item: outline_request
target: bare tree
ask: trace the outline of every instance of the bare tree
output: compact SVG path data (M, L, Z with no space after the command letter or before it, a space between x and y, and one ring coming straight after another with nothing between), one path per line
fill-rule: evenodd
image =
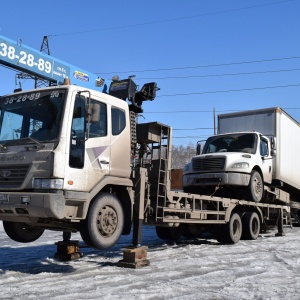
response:
M179 146L172 145L172 160L171 165L172 169L182 169L190 160L196 153L196 150L194 145L190 144L186 146L179 145Z

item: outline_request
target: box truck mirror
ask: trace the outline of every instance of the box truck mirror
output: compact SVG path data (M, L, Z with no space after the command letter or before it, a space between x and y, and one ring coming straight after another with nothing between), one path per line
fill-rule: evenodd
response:
M197 142L196 151L196 155L200 155L201 153L201 146L200 142Z
M276 150L276 137L271 137L271 149Z
M276 156L276 150L275 149L271 149L271 156Z

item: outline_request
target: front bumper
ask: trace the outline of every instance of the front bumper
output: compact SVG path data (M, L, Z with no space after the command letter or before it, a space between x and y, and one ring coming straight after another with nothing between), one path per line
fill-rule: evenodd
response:
M63 219L81 219L86 211L87 198L85 193L68 192L64 193L62 191L58 193L44 193L4 192L0 193L0 220L17 221L22 221L40 218L44 219L51 218L62 220ZM27 199L26 203L24 203L24 197Z
M218 185L222 186L226 185L241 186L248 186L249 184L250 178L250 174L236 173L231 172L233 173L211 173L193 174L189 174L183 175L183 187L202 186L218 186Z

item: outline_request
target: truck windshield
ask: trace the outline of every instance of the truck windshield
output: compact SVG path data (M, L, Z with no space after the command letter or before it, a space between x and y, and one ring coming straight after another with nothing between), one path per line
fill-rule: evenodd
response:
M21 142L44 141L50 141L58 139L59 132L62 116L62 112L64 104L66 91L63 89L54 89L56 90L37 91L0 97L0 143L4 144L9 141Z
M203 154L219 152L243 152L253 154L255 154L257 147L257 134L253 133L242 133L240 134L234 134L210 137L207 141L203 149Z

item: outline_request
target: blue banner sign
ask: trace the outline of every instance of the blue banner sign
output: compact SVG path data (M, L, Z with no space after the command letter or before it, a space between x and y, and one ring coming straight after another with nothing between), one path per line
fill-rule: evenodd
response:
M0 64L8 66L16 70L22 71L27 73L59 84L63 83L65 78L70 78L71 84L77 84L88 88L103 87L104 80L96 75L92 73L83 70L43 53L22 44L19 44L12 40L0 35Z

